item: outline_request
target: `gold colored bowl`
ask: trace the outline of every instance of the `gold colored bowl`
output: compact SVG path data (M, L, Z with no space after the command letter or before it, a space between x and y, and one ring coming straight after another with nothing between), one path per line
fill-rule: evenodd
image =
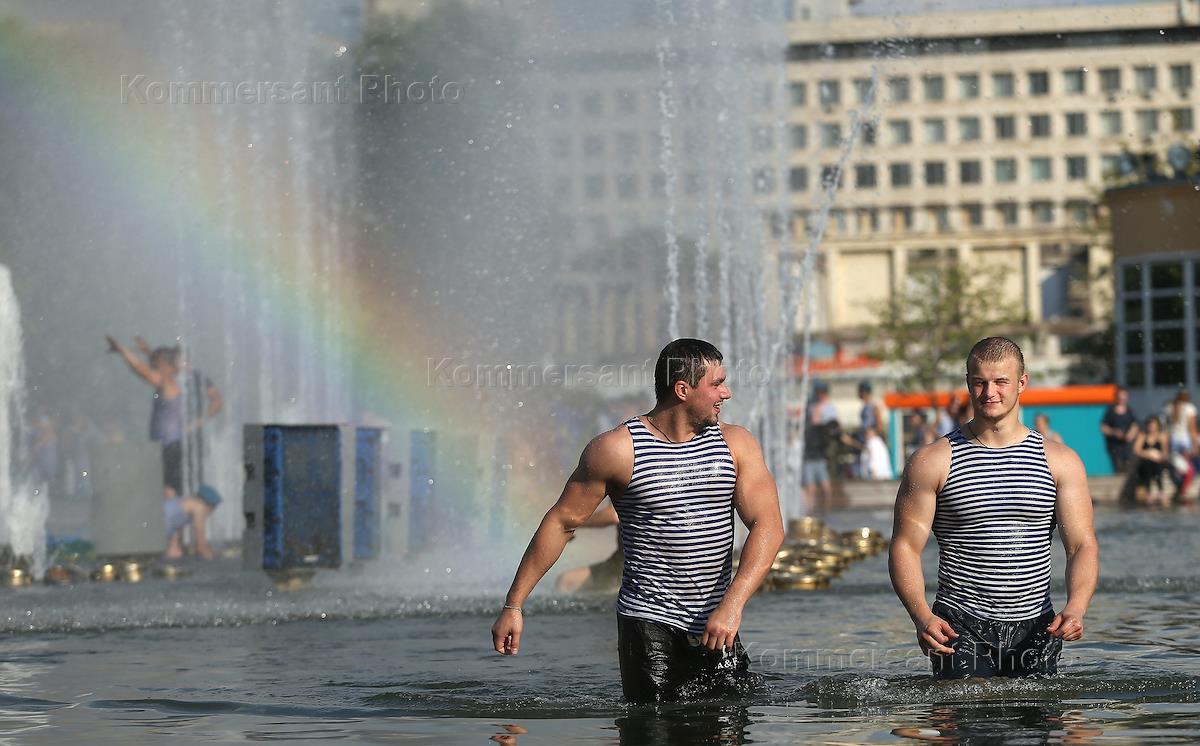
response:
M82 572L76 568L65 565L54 565L47 568L44 578L45 585L72 585L78 582L82 577Z
M11 567L5 569L0 577L0 583L9 588L24 587L31 584L32 579L29 573L24 569L20 567Z
M143 578L142 568L139 563L135 561L127 561L122 563L120 570L120 579L128 583L139 583Z
M177 580L187 574L182 568L176 565L168 564L157 567L155 573L157 576L168 580Z
M825 529L825 525L819 520L810 516L801 518L793 519L788 522L787 534L789 538L799 538L819 533Z
M827 576L812 574L802 574L782 573L774 577L775 587L780 590L812 590L829 588L830 581Z
M91 580L95 582L113 582L118 579L117 568L113 563L105 563L96 568L90 575Z

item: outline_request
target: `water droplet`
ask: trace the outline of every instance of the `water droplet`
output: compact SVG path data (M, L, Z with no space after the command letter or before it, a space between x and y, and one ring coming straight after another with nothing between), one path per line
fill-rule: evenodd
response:
M40 490L35 488L32 493L36 496L40 494Z
M335 52L335 56L341 58L348 50L346 46L342 45L343 46L339 46Z
M427 481L429 485L434 485L434 479L431 478L427 480Z
M498 80L495 80L495 85L499 85L498 86L502 84L502 82L500 79L496 79Z
M446 573L449 574L452 572L452 568L448 567L444 569Z
M1161 30L1160 28L1159 34L1161 35L1165 35L1165 30Z
M327 618L327 614L325 612L321 612L320 614L320 618L322 619L326 619Z
M248 145L247 143L247 148L251 148L251 150L254 146L253 143L249 143Z
M523 401L518 401L517 403L517 407L519 408L523 407Z
M512 129L512 123L506 123L506 125L505 125L507 129Z
M82 471L81 474L82 477L86 477L88 476L88 472L86 471Z

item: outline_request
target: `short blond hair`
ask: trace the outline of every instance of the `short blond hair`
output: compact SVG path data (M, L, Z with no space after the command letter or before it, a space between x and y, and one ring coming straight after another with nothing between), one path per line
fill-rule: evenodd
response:
M1022 349L1013 341L1007 337L993 336L981 340L974 345L969 354L966 361L967 374L970 374L973 365L984 362L998 363L1013 358L1017 360L1019 368L1019 374L1023 375L1025 371L1025 363Z

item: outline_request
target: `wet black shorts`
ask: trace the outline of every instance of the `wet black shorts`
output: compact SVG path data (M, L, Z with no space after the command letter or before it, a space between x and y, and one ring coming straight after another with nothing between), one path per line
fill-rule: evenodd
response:
M178 441L162 445L162 461L164 486L172 488L177 496L185 496L184 485L183 452L183 444Z
M742 695L755 685L756 676L749 671L749 660L738 636L731 651L711 651L700 645L700 637L661 623L618 615L618 648L623 691L626 700L631 703L656 703L701 698L724 698Z
M930 655L934 675L940 678L957 679L975 677L1010 676L1024 676L1056 673L1058 660L1062 650L1062 639L1049 634L1045 628L1054 620L1055 612L1049 611L1033 619L1014 622L987 620L950 607L940 602L934 602L933 613L947 621L959 636L951 644L956 653L945 655Z

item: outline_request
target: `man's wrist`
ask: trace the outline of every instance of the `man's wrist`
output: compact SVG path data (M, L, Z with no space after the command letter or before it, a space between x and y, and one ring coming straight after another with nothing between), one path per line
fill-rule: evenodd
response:
M502 607L502 613L506 611L514 611L519 614L523 616L523 608L519 605L505 603Z

